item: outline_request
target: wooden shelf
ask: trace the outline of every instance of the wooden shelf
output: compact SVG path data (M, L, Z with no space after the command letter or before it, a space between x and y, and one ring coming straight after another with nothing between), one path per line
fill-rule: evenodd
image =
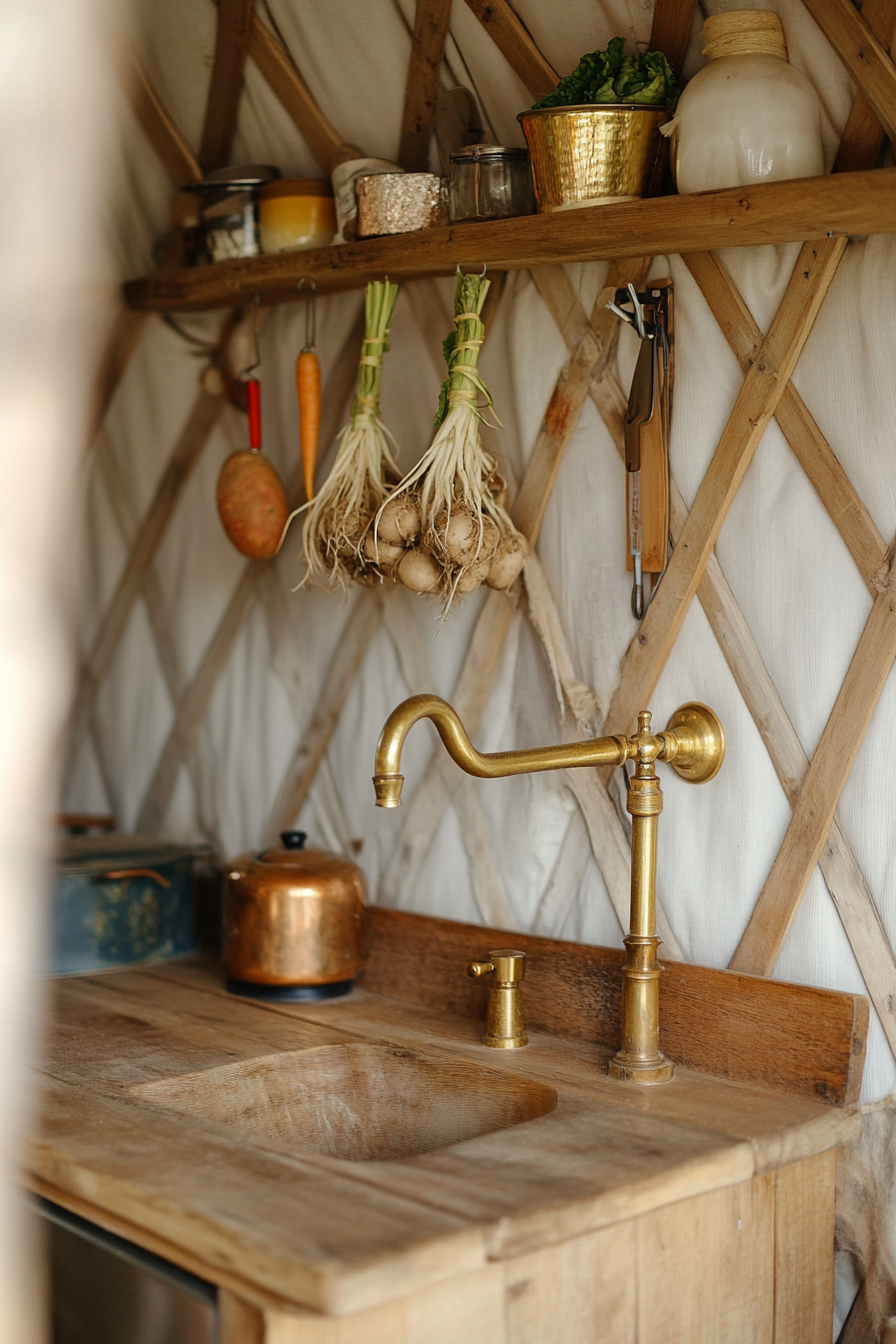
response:
M832 235L863 235L896 231L896 167L681 196L671 196L487 223L464 224L315 250L231 261L203 267L163 272L125 284L126 304L137 310L176 311L201 310L243 302L256 292L267 303L299 298L295 286L300 278L315 280L320 293L356 288L386 274L394 280L450 274L458 263L467 270L487 266L499 271L630 256L691 253L724 248L818 239Z

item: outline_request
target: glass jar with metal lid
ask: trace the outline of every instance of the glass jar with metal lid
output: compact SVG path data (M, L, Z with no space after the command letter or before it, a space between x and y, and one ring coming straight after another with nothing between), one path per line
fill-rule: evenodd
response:
M245 164L227 167L209 173L202 182L192 189L200 195L202 203L201 214L207 251L211 260L216 262L239 257L252 257L260 254L258 215L258 192L262 185L281 176L279 168L261 164Z
M452 152L449 187L449 214L452 222L495 219L535 213L536 208L527 149L488 144L475 144Z

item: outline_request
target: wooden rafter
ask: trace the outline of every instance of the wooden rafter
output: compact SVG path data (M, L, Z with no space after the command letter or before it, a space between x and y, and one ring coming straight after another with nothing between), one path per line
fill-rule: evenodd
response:
M680 74L686 53L697 0L656 0L648 50L663 52L676 72Z
M483 25L518 77L536 100L553 90L559 80L558 74L540 52L527 30L506 0L465 0L469 7Z
M861 91L854 101L840 144L833 168L835 172L862 170L876 166L885 140L885 133L873 110ZM864 0L862 16L883 47L890 49L896 17L892 0Z
M443 59L446 37L451 15L451 0L416 0L415 20L405 92L398 162L408 172L426 171L439 85L439 68Z
M213 68L205 110L199 155L200 163L205 173L229 164L232 141L235 131L245 63L248 52L253 12L253 0L219 0Z
M156 152L178 187L190 186L202 180L202 169L189 144L169 113L143 66L136 58L131 58L129 72L131 96L135 113Z
M802 0L805 5L858 85L890 139L896 142L896 69L886 50L851 0Z
M300 132L325 172L330 172L338 155L344 147L343 142L320 107L291 55L279 39L257 14L253 12L249 49L249 55Z

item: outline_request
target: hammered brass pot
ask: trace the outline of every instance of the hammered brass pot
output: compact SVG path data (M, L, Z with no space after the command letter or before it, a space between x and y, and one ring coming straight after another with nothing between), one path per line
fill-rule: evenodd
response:
M305 1000L337 997L349 992L366 959L366 929L363 875L354 863L324 851L304 848L306 835L298 830L281 833L281 845L256 854L245 854L233 862L227 874L224 899L224 959L229 991L243 996L272 1000Z
M554 212L587 205L625 201L659 192L668 147L658 128L670 119L671 114L665 107L603 104L547 108L518 115L528 144L538 212Z

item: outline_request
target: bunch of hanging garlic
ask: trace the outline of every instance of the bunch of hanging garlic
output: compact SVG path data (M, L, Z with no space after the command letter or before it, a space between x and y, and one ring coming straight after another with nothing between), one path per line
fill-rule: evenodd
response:
M382 569L413 591L438 593L443 598L443 618L456 595L469 592L484 583L495 589L507 589L524 566L529 547L503 507L506 490L493 460L483 447L479 430L493 404L491 394L476 368L485 330L480 316L490 282L481 276L457 274L454 329L442 345L449 371L441 390L434 439L428 451L379 508L372 531L371 548Z
M308 569L302 584L306 584L318 573L329 571L331 582L346 590L349 580L369 585L382 577L383 571L378 564L370 526L385 498L401 476L391 449L398 446L379 416L379 397L383 357L389 346L389 330L399 285L376 281L368 284L365 290L365 332L359 363L358 387L349 424L341 431L339 448L330 474L311 504L304 529L303 551ZM387 561L387 548L381 546L383 562Z

